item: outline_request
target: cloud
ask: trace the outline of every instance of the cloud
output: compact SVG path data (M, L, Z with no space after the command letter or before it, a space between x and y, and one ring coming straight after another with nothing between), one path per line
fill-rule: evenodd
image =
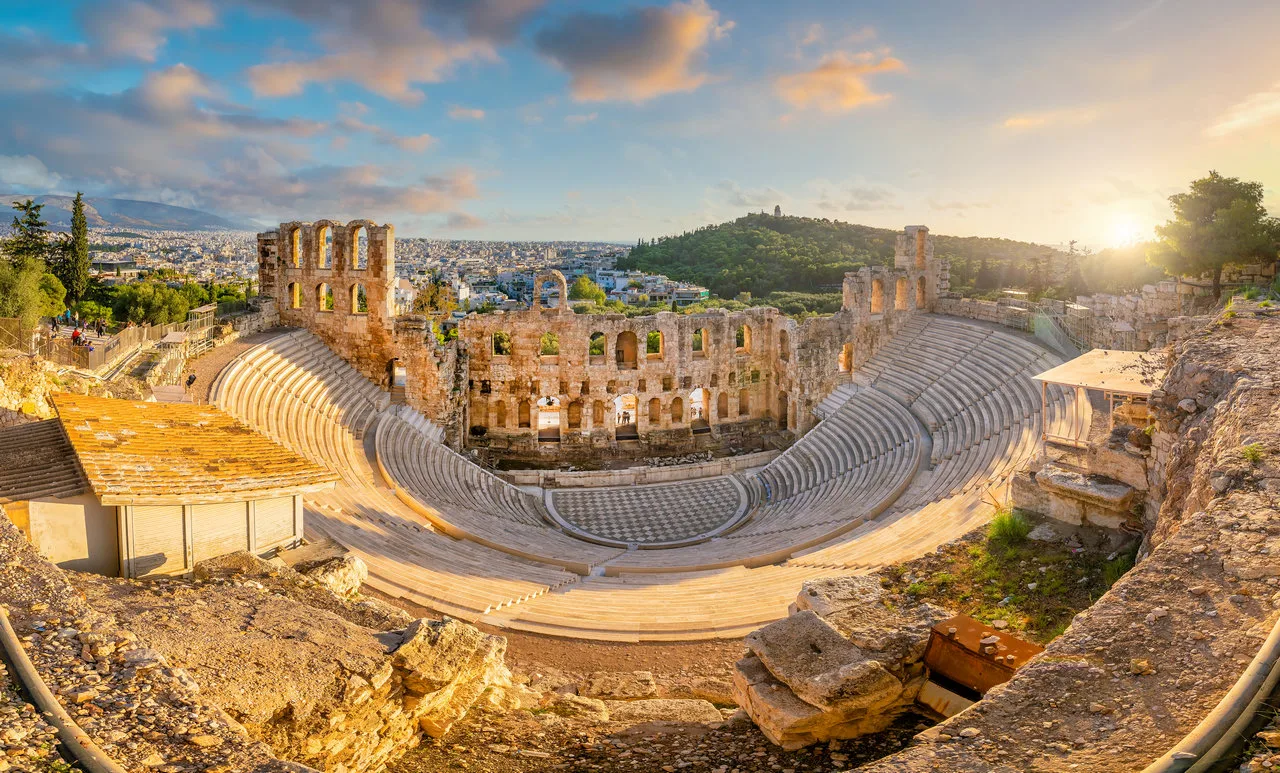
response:
M962 211L972 209L988 209L994 205L989 201L946 200L935 198L930 198L928 202L929 207L934 210L944 211L948 210L957 211Z
M267 116L226 100L216 86L195 69L180 65L151 73L135 87L112 93L6 91L0 83L0 101L23 121L0 121L0 177L9 185L52 185L98 195L175 203L265 221L326 216L391 218L401 215L444 215L460 212L480 194L474 173L465 167L431 174L408 165L328 165L315 162L312 148L332 129L351 131L346 125ZM384 133L386 142L416 151L424 140ZM359 115L360 107L352 103L349 115Z
M486 114L484 109L476 108L469 108L457 105L451 105L448 111L448 116L454 120L483 120Z
M445 224L447 228L467 230L483 227L487 223L482 219L464 212L454 212L448 214Z
M167 35L172 30L187 30L211 26L217 17L214 4L208 0L98 0L83 5L80 22L95 48L108 56L128 57L148 62L155 62L159 49L167 42Z
M425 96L418 84L442 82L460 63L498 60L497 45L510 39L542 0L297 0L252 0L253 4L283 12L315 27L315 40L325 52L318 56L304 56L254 65L247 72L250 86L257 96L278 97L300 94L309 84L351 81L381 96L407 104L419 103Z
M1204 134L1209 137L1220 138L1243 131L1247 131L1280 122L1280 82L1277 82L1271 89L1254 93L1232 106L1215 122L1205 129Z
M793 107L800 109L814 108L823 112L847 112L862 106L886 99L891 95L874 93L867 81L868 76L879 73L904 71L906 66L898 59L887 55L865 52L857 54L836 53L823 58L817 66L808 71L781 76L775 80L775 90L780 97Z
M18 192L45 193L55 191L62 177L49 170L41 160L32 155L14 156L0 156L0 185L6 186L6 190Z
M759 208L771 207L782 202L788 198L781 192L771 187L767 187L751 190L745 190L737 182L730 180L723 180L715 186L715 190L724 196L724 201L729 205L737 207Z
M631 9L617 15L589 12L574 13L557 26L541 30L534 40L537 50L569 74L571 95L578 101L623 101L642 102L664 94L693 91L711 80L711 76L698 70L708 42L723 38L733 26L733 21L721 21L720 15L703 0L690 0L663 7L650 6Z
M1083 125L1097 120L1102 113L1097 107L1080 107L1016 114L1008 117L1000 124L1004 128L1019 131L1066 126Z
M595 121L598 117L598 113L593 112L588 114L571 114L564 117L565 124L572 126L576 126Z
M352 116L344 116L338 119L337 124L340 128L352 133L362 133L370 135L378 144L395 147L407 152L420 153L424 152L435 144L436 140L432 135L424 133L419 135L407 136L397 134L380 126L374 125Z
M872 183L856 182L837 187L833 190L831 184L824 181L818 181L816 186L820 192L819 199L815 206L822 210L834 213L864 211L899 210L904 208L898 200L898 193L888 186Z

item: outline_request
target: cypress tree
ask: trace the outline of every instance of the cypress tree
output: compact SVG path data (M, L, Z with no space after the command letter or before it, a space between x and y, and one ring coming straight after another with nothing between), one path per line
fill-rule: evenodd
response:
M67 247L68 253L65 258L65 277L58 277L63 281L72 302L78 302L83 299L88 287L90 265L87 222L84 212L82 193L77 192L73 205L71 221L71 238Z

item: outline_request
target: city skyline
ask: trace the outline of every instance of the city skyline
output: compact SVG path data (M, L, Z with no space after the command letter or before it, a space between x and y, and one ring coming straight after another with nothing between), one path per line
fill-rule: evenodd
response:
M399 234L453 239L634 241L688 230L763 209L893 228L919 221L942 233L1109 246L1144 236L1167 216L1167 197L1210 169L1263 182L1271 209L1280 209L1280 54L1265 39L1280 23L1280 7L1243 1L1214 8L1173 0L1047 8L995 2L935 9L927 4L732 3L695 1L648 5L589 2L292 2L288 0L109 0L97 3L13 3L0 10L0 102L12 118L0 122L0 190L135 198L179 205L269 225L283 220L367 216L395 223Z

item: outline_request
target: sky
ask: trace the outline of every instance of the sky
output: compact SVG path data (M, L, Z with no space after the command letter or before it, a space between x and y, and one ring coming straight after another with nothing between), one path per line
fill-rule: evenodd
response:
M629 241L681 232L763 209L893 228L922 223L939 233L1111 246L1144 237L1168 216L1167 197L1210 170L1263 182L1272 214L1280 212L1280 4L1272 0L934 0L683 0L653 4L568 0L96 0L87 3L11 0L0 5L0 191L115 196L187 206L263 225L289 220L368 218L395 224L399 236L480 239Z

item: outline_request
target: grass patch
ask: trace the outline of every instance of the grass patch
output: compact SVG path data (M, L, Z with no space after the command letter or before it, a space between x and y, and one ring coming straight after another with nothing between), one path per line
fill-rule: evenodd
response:
M999 511L988 526L988 540L1008 546L1016 545L1025 541L1032 528L1026 518L1016 511L1004 509Z
M1133 564L1133 552L1108 563L1106 554L1084 549L1073 550L1058 542L1042 542L1026 538L1034 523L1021 513L999 512L986 531L972 531L964 540L944 546L937 552L883 570L885 587L919 602L926 601L989 623L1000 618L1008 623L1010 631L1042 645L1061 634L1077 613L1091 605L1115 581L1107 575L1107 565L1116 564L1110 571L1117 577Z
M1136 557L1136 549L1124 553L1105 563L1102 568L1102 581L1106 588L1110 589L1123 575L1133 568Z
M1271 300L1267 299L1259 302L1258 306L1261 308L1269 308L1273 305Z
M1266 453L1261 443L1253 443L1241 447L1241 456L1253 466L1259 465Z

